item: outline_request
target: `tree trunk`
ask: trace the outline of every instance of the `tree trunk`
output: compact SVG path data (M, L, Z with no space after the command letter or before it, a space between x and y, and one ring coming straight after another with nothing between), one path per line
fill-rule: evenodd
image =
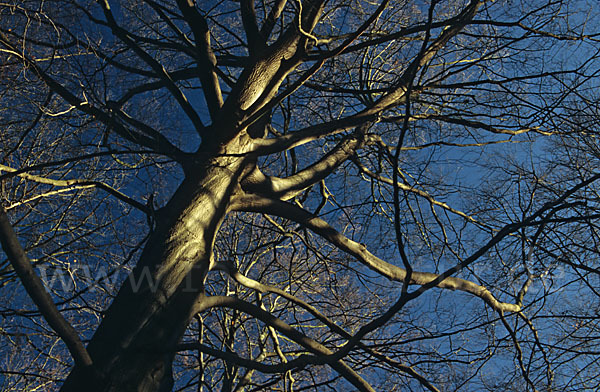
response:
M192 174L189 169L185 179L167 205L157 212L157 227L143 250L141 257L132 274L124 283L89 344L88 349L93 361L93 371L75 368L64 383L61 391L170 391L173 384L171 366L174 356L173 350L193 316L193 308L203 291L203 282L210 265L215 234L226 213L228 203L244 167L244 160L240 158L213 157Z

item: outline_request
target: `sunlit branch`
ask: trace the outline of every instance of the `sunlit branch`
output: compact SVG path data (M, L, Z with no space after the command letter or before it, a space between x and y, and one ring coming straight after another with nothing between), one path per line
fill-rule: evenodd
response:
M360 114L319 124L273 138L254 140L250 153L261 155L266 155L279 152L302 145L327 136L338 134L361 125L371 122L376 122L378 119L378 115L372 115L368 116Z
M137 201L104 183L97 181L80 179L64 180L57 180L22 172L18 176L27 180L59 187L67 187L68 190L92 188L92 187L100 189L115 197L125 203L139 210L148 215L153 213L152 212L151 208ZM36 196L29 200L20 202L15 205L10 206L10 208L50 195L61 193L61 191L56 191ZM13 172L17 172L17 169L12 168L5 165L0 165L0 171Z
M5 174L0 175L0 181L2 181L19 175L23 173L40 170L48 167L65 165L66 164L78 162L103 156L125 155L134 154L138 155L145 154L160 154L154 151L144 150L133 150L129 151L117 150L109 150L86 154L82 154L78 156L33 165L19 169L10 168L15 171L9 171Z
M311 314L334 332L345 338L349 339L353 336L346 331L316 309L316 308L295 296L274 286L261 283L255 280L251 279L240 273L232 262L227 260L217 262L212 269L226 272L230 277L242 286L255 290L261 293L272 293L280 296L300 306ZM399 370L406 373L415 378L423 385L431 391L438 392L438 389L430 383L427 379L417 372L411 367L393 360L373 349L359 342L358 347L379 359L383 360ZM291 369L289 364L287 369L280 369L284 371Z
M380 259L368 251L366 246L351 240L333 228L328 223L296 205L277 200L261 197L257 195L246 195L237 197L233 202L232 210L251 212L257 212L279 216L291 220L304 226L327 240L341 250L351 255L367 267L393 281L403 282L406 277L406 270ZM417 285L432 285L439 288L464 291L474 295L480 298L493 308L499 311L516 312L521 308L517 305L498 301L488 289L473 282L450 276L442 276L438 274L413 271L410 280L410 284ZM468 259L470 264L485 252L481 251L479 255ZM506 236L511 231L506 231L500 238ZM489 249L492 245L488 244L484 249Z
M301 333L283 321L257 306L235 297L225 296L210 296L205 298L197 304L196 312L201 312L205 310L217 307L225 307L237 310L248 314L262 321L309 351L316 355L330 355L334 353L321 344ZM351 368L341 360L330 363L330 366L361 391L365 391L374 392L374 389ZM300 356L298 359L281 364L282 367L291 366L298 366L301 362L310 363Z
M291 199L309 187L319 182L330 174L365 144L365 134L369 126L367 125L361 127L358 135L353 135L345 138L323 157L308 167L290 176L283 178L272 176L265 176L257 167L242 183L242 187L252 193L258 193L285 200Z
M267 17L264 21L260 31L261 36L267 41L271 34L276 22L279 18L285 7L287 0L277 0L273 5Z
M484 223L477 220L473 217L465 213L450 206L446 203L437 200L427 192L401 182L397 182L395 185L401 190L415 194L425 199L431 204L442 208L471 222L482 226L487 227ZM357 166L360 172L377 181L390 185L394 185L393 180L375 173L370 170L357 158L351 158L352 162Z
M425 118L453 124L462 125L466 127L486 130L492 133L501 134L505 134L514 136L530 132L538 133L544 135L551 135L555 133L541 130L539 127L531 127L512 130L513 129L499 128L479 121L469 120L462 118L457 118L448 116L426 115L422 117Z
M247 127L269 112L308 81L325 63L330 58L332 58L339 54L366 31L369 26L374 23L379 16L383 13L389 3L389 0L384 0L378 7L372 15L341 44L335 49L331 51L328 55L323 57L302 74L293 84L275 97L270 98L268 102L264 101L259 101L248 111L252 114L242 123L241 127Z
M225 111L233 111L242 115L238 118L221 118L221 122L235 128L231 131L220 138L227 141L239 132L244 130L269 113L283 99L281 94L275 97L280 86L292 71L302 63L302 59L308 40L298 32L298 27L311 32L318 20L325 1L321 0L309 0L299 15L300 23L307 26L290 26L276 42L269 46L249 65L243 71L224 106Z
M271 153L303 144L324 136L342 132L347 129L371 121L378 121L383 111L402 104L406 97L407 84L413 73L429 61L449 40L460 32L468 22L476 13L482 2L473 0L461 13L460 17L454 25L446 30L419 56L408 66L398 83L371 106L356 114L345 118L317 125L274 139L268 139L255 143L255 151L260 154Z

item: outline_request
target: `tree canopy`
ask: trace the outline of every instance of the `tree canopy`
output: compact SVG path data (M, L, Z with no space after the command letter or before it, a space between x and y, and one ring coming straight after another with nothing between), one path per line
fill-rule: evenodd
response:
M600 192L599 6L596 1L526 0L339 0L206 0L12 0L0 2L0 238L4 254L0 253L0 382L4 390L121 391L320 391L327 390L394 391L594 391L600 389L600 265L599 242Z

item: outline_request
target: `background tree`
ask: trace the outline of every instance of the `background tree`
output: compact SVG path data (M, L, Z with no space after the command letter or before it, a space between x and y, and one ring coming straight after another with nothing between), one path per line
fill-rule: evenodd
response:
M48 1L0 2L2 197L0 236L7 259L1 265L4 390L60 388L65 391L270 390L596 390L598 386L598 195L597 98L597 2L527 1L269 1Z

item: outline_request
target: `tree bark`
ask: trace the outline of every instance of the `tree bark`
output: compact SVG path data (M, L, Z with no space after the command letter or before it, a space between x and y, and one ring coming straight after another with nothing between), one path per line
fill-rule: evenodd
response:
M215 235L226 213L230 198L239 181L245 163L243 158L226 158L218 156L208 159L195 170L188 170L186 177L166 206L157 212L157 227L147 243L135 268L126 280L87 347L93 361L94 376L88 370L75 367L60 391L170 391L173 385L171 366L175 352L174 348L193 316L194 306L203 292L203 282L212 260L212 249Z

